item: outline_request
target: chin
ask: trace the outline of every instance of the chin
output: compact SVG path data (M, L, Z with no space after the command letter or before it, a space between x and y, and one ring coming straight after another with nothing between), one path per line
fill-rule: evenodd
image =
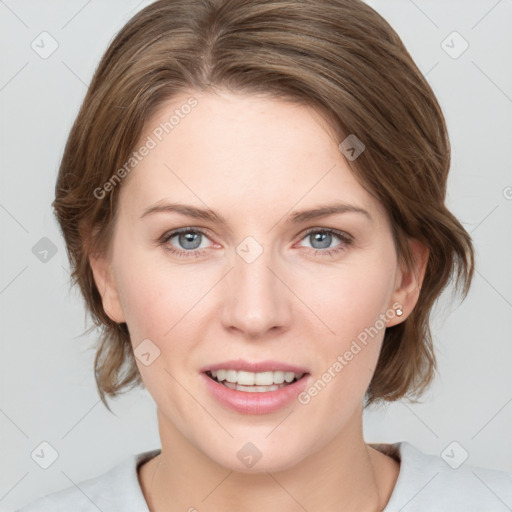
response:
M231 471L239 473L252 474L284 471L292 468L299 464L306 455L298 450L299 445L304 447L304 442L294 444L289 442L284 443L277 439L271 443L267 440L263 440L246 441L232 440L221 453L206 453L217 464ZM250 435L243 438L250 439Z

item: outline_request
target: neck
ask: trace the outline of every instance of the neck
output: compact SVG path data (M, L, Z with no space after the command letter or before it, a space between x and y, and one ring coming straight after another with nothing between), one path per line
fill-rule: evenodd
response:
M159 424L162 446L161 454L150 461L140 469L139 477L143 492L151 512L170 512L188 510L202 510L232 512L242 509L248 512L259 512L263 510L270 512L295 512L298 506L306 510L324 510L340 512L380 512L388 501L398 474L398 466L396 462L370 447L364 441L362 431L362 411L358 411L353 420L345 429L317 451L286 470L243 473L232 471L218 464L195 447L158 412Z

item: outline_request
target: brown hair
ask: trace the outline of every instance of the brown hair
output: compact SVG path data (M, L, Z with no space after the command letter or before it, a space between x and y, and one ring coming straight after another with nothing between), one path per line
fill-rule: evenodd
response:
M375 10L359 0L159 0L137 13L114 38L99 64L68 139L60 167L53 206L67 246L73 284L78 284L95 325L102 329L95 360L95 378L102 402L110 410L104 396L114 397L129 385L143 384L135 361L126 323L117 324L106 315L89 263L90 254L107 250L114 226L119 184L102 200L93 192L104 185L129 159L149 117L164 102L181 92L212 91L217 87L248 94L264 94L312 107L325 115L340 141L354 133L367 149L349 164L358 181L380 201L390 215L399 261L413 268L407 238L415 238L429 248L429 258L418 302L406 320L386 330L378 363L366 395L365 407L374 402L417 396L430 384L437 366L429 326L430 311L438 296L455 275L456 288L467 294L473 274L474 255L470 236L445 206L445 194L450 161L450 146L443 114L433 92L394 30Z

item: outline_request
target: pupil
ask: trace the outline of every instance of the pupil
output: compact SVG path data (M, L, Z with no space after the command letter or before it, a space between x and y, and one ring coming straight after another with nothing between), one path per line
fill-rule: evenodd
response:
M328 237L332 237L332 235L328 233L324 232L316 232L313 236L313 238L315 242L319 242L322 244L320 248L325 248L329 247L330 243L330 238ZM326 242L327 239L327 244Z
M199 245L196 243L199 239L199 233L187 232L180 234L180 243L184 248L189 249L196 249ZM188 245L191 244L193 245Z

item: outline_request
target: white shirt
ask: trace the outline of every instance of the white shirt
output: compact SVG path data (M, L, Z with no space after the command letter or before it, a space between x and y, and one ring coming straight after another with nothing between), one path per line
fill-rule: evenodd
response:
M406 441L390 444L369 444L400 461L400 472L389 501L383 512L510 512L512 508L512 473L473 466L464 463L454 470L441 456L427 455ZM138 478L137 467L160 453L160 448L132 455L101 475L78 483L80 489L74 486L52 493L33 501L15 512L117 512L149 512ZM191 507L201 510L201 503L190 503Z

